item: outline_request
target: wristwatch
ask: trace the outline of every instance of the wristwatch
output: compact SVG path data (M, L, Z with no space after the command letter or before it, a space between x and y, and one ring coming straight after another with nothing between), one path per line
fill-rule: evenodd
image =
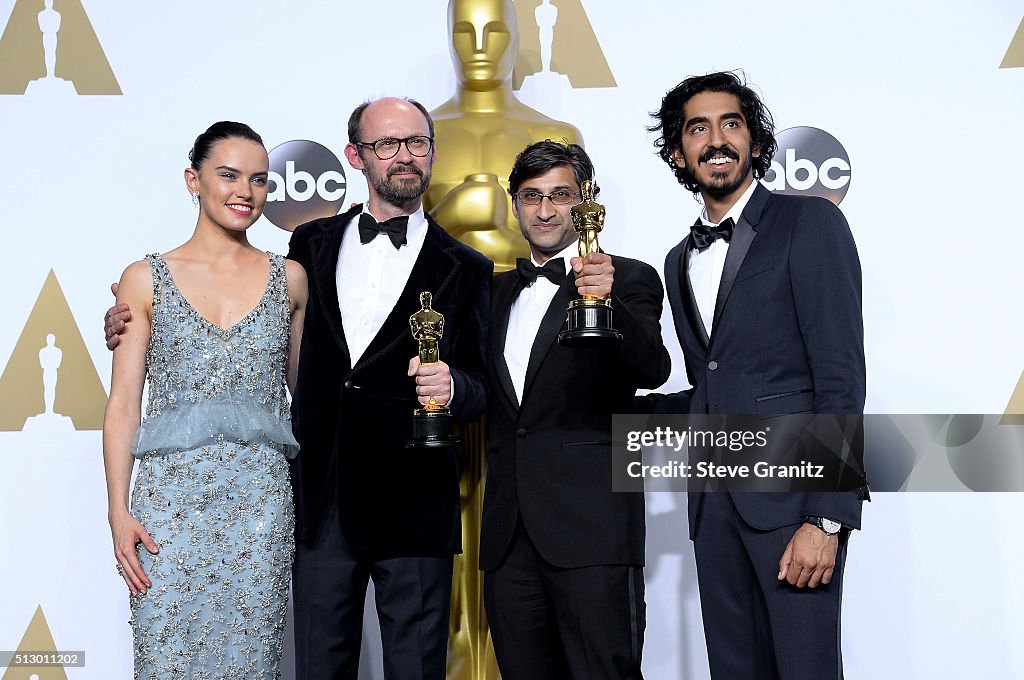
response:
M842 524L836 521L823 517L809 516L804 518L806 522L819 528L827 534L832 535L838 534L842 528Z

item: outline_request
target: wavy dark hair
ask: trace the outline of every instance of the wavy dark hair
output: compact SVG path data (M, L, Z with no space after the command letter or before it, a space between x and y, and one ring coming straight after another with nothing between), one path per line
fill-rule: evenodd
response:
M509 193L514 196L524 181L541 176L557 166L566 166L572 170L577 184L582 185L585 180L593 180L595 172L592 161L582 147L567 140L560 142L547 139L529 145L517 156L509 176ZM594 185L594 196L596 197L600 190L595 181Z
M751 159L754 178L759 180L766 174L777 148L774 132L774 124L771 114L755 92L735 72L718 72L700 76L693 76L686 79L673 88L664 96L659 110L650 114L658 123L647 128L648 132L660 132L660 136L654 143L660 156L673 171L679 183L695 194L699 189L690 168L677 166L672 153L680 149L684 122L684 107L689 99L702 92L723 92L736 96L740 104L740 110L750 131L752 149L759 149L759 156Z
M210 126L207 130L197 137L188 155L191 167L198 171L209 156L214 145L223 139L237 138L249 140L264 146L262 138L248 124L230 121L219 121Z

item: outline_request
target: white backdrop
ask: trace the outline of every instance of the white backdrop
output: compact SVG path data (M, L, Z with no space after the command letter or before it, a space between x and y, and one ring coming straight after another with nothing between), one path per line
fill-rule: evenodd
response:
M250 122L271 148L292 139L316 140L341 158L348 112L366 97L409 94L433 109L453 91L444 0L367 3L296 0L290 3L182 0L174 3L56 0L71 41L82 4L122 95L81 95L53 88L0 96L0 139L5 167L0 239L0 403L14 422L43 410L37 355L49 309L65 361L59 375L57 413L81 412L73 430L0 425L0 649L10 650L48 630L57 649L86 651L86 667L66 671L69 678L129 678L131 652L126 590L114 571L106 514L98 423L89 414L90 386L109 387L110 356L102 344L101 316L112 300L107 289L126 264L149 252L169 250L190 236L195 214L180 177L192 139L216 119ZM879 413L1003 413L1024 367L1024 319L1013 302L1021 290L1024 237L1018 212L1024 68L998 68L1024 16L1024 3L989 0L952 6L916 1L736 3L581 0L618 86L549 91L524 101L580 128L596 165L608 216L602 247L660 266L699 209L655 154L645 126L664 92L687 75L741 67L762 93L780 130L805 125L827 131L842 143L852 167L843 209L853 229L863 265L869 411ZM1024 507L1019 494L877 494L865 510L864 529L852 538L845 588L844 651L848 678L1024 678L1024 590L1017 572L1024 548L1015 535ZM644 667L648 680L708 677L683 495L652 493L648 498L647 632ZM0 42L0 81L26 60L41 61L38 32L22 47L8 30ZM285 253L288 234L263 219L250 230L254 244ZM684 385L682 361L666 315L663 321L675 368L667 389ZM28 5L42 9L42 0L0 0L0 23ZM61 316L51 287L35 307L51 269L71 315ZM366 198L362 180L345 165L351 183L345 203ZM379 677L379 652L370 636L366 677Z

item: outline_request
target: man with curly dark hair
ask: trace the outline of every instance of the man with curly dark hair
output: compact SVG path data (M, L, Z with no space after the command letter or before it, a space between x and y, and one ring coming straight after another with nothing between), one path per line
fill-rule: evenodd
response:
M688 78L666 94L650 130L662 133L655 146L680 183L699 197L705 209L689 233L666 257L666 286L691 389L672 395L654 395L643 400L650 411L679 413L784 415L789 413L858 414L863 412L865 389L860 264L850 228L838 207L823 199L774 194L756 181L766 174L776 147L772 117L755 92L733 73L725 72ZM695 551L710 668L715 680L774 678L785 680L841 680L840 612L842 576L850 530L859 527L866 489L854 492L690 493L689 528Z

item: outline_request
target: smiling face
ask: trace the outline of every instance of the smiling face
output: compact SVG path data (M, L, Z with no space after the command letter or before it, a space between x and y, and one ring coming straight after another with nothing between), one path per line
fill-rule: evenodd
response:
M528 192L549 195L557 191L567 191L575 196L576 200L566 205L556 205L548 198L542 198L538 206L523 205L517 196L513 201L513 212L519 222L523 235L529 243L533 257L540 264L579 239L574 227L571 216L572 205L578 202L580 187L570 166L566 165L557 165L541 175L524 180L518 187L517 194Z
M759 156L759 150L752 148L751 135L737 97L730 93L705 91L691 97L684 106L681 146L673 151L673 159L678 166L688 168L704 199L731 205L743 193L753 180L751 159Z
M449 9L449 29L452 41L451 48L459 83L467 88L484 90L496 87L511 76L518 48L515 24L515 13L510 0L452 0Z
M428 187L435 155L433 147L426 156L418 157L411 154L405 143L399 145L398 154L387 160L379 159L372 148L356 146L350 142L345 149L346 157L352 167L362 172L368 181L370 209L375 209L384 204L400 210L410 214L418 208L421 197ZM360 142L372 143L384 138L405 139L415 136L430 136L429 124L422 112L411 103L400 99L389 98L373 102L363 112L360 119Z
M253 141L240 138L227 138L216 142L198 170L191 168L185 170L186 185L191 193L199 196L201 217L211 221L222 228L232 230L245 230L255 222L263 212L268 195L268 178L269 162L267 152L263 146Z

